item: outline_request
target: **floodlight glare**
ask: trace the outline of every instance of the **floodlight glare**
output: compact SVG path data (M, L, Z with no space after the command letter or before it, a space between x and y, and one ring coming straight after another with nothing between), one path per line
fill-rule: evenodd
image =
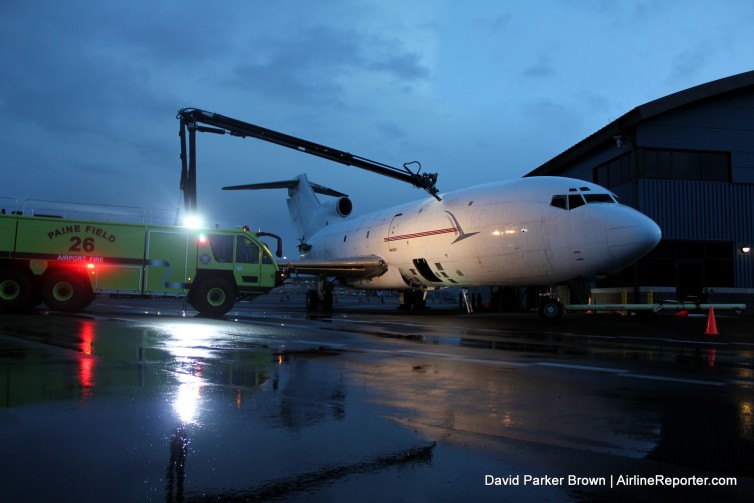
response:
M199 228L203 226L203 222L201 218L197 215L187 215L184 219L184 226L190 228L194 229Z

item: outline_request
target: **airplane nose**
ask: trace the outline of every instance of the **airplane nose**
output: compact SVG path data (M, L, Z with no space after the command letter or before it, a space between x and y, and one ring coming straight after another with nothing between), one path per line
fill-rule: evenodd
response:
M629 207L622 206L614 208L606 221L608 248L615 259L628 263L632 263L650 252L659 242L661 238L661 230L655 222L641 213Z

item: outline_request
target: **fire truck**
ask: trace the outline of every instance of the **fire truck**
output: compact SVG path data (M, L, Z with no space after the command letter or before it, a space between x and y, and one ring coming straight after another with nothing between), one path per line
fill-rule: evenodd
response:
M196 229L175 225L157 225L146 223L142 213L142 223L128 223L137 212L107 208L103 211L88 211L85 205L56 207L51 210L40 203L24 204L21 210L17 204L7 204L0 201L0 310L15 311L46 304L50 309L69 312L84 309L99 294L172 297L185 297L193 308L202 315L218 317L227 313L240 298L250 298L267 292L284 281L284 277L268 247L259 239L260 235L249 231L247 227L235 229Z

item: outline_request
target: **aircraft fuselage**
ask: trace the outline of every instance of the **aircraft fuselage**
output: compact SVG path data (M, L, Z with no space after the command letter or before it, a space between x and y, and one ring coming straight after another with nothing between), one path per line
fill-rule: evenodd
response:
M586 181L557 177L532 177L487 184L444 194L441 201L430 198L355 217L330 222L307 240L312 249L301 258L308 259L336 259L344 257L375 255L383 257L388 270L380 276L350 281L350 285L357 288L388 289L523 285L550 285L578 277L591 278L616 272L633 263L647 253L659 242L661 231L652 220L634 209L617 203L606 189Z

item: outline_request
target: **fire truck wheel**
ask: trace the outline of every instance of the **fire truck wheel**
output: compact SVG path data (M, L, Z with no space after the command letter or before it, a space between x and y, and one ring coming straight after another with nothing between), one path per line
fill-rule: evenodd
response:
M192 297L192 307L202 314L208 316L217 317L222 316L228 312L233 306L236 298L232 285L225 279L218 277L207 279L198 285L197 292Z
M43 281L41 291L43 301L50 309L70 312L79 310L87 306L91 301L93 297L90 287L84 278L74 273L64 272L55 272L46 277Z
M31 282L27 276L15 270L9 269L0 271L0 309L17 310L27 306L31 298L32 292Z

